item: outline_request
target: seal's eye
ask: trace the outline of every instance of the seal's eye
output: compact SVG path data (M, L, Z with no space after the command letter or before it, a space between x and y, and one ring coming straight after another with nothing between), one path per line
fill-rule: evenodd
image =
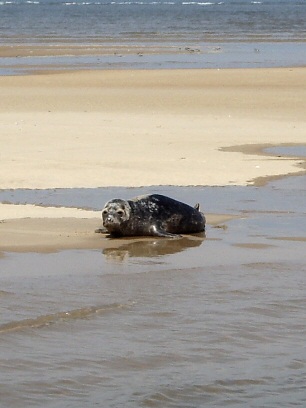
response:
M106 215L108 212L105 208L102 212L102 215Z
M124 211L122 210L118 210L117 213L120 217L121 216L124 214Z

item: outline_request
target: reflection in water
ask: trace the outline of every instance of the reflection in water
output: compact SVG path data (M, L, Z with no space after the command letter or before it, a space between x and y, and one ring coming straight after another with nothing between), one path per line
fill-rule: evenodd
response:
M129 243L129 239L122 239L123 243L115 246L112 248L107 248L102 251L108 261L119 262L127 262L129 258L158 257L178 253L186 250L189 248L199 247L203 242L205 238L205 233L196 236L179 238L178 239L156 238L153 239L149 238L138 240L133 239ZM115 243L119 243L117 239Z

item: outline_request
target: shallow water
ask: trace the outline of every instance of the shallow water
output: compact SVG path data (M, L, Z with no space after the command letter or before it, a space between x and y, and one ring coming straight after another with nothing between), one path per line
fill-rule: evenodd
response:
M2 309L0 328L0 396L2 406L7 407L118 407L256 407L306 406L305 312L305 271L306 219L305 214L306 176L298 176L272 182L264 187L158 187L137 189L13 190L0 192L0 201L37 203L98 209L112 196L127 198L150 191L166 194L189 203L200 202L204 212L236 214L238 218L216 227L208 225L206 237L196 236L176 240L158 239L144 239L136 242L123 238L122 245L102 251L66 251L50 254L6 254L0 261L0 297Z
M285 155L284 156L302 157L302 158L306 157L306 146L297 145L295 146L282 146L272 147L264 149L265 152L268 153L279 156Z

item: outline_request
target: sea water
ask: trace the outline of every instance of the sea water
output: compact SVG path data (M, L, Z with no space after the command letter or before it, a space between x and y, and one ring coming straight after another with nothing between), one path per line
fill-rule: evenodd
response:
M8 58L0 58L1 74L26 66L30 68L46 66L50 69L59 65L74 68L172 68L197 68L304 65L306 60L306 2L302 0L264 0L260 1L244 0L206 1L172 0L156 1L150 0L138 1L116 0L70 0L0 0L0 46L37 46L53 48L75 45L89 49L94 46L108 46L145 47L140 55L108 55L74 56L67 51L65 55L55 57L44 55L39 58L29 55L25 58L18 55L18 48L15 55ZM159 53L147 56L145 50L146 49L165 47L172 53Z
M304 0L264 0L260 1L242 0L206 1L175 0L161 1L145 0L141 1L113 0L71 0L0 0L1 19L0 38L2 43L29 43L33 44L43 42L56 44L64 41L82 43L86 44L96 41L140 42L144 41L161 42L202 41L224 42L231 41L305 41L306 27L306 5Z

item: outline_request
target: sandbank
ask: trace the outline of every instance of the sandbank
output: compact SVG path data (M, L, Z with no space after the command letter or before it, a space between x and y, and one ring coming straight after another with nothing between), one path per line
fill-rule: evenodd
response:
M3 252L54 252L67 249L88 249L103 250L109 248L118 248L125 243L126 239L107 239L107 235L95 233L95 229L101 226L101 219L92 217L86 218L69 217L59 218L50 217L40 218L36 217L30 218L8 219L0 222L0 254ZM207 214L207 223L211 226L217 226L234 218L234 216L218 214ZM136 242L145 238L140 237L138 238L130 238L128 242ZM204 239L204 237L189 236L190 239ZM153 238L146 238L149 240L155 239Z
M305 144L306 126L305 114L306 104L306 68L265 69L97 71L52 73L23 76L0 77L0 138L1 142L0 189L30 189L123 186L175 185L179 186L204 185L212 186L253 184L266 179L304 171L304 160L298 157L278 157L261 152L266 145ZM101 246L101 238L93 233L99 222L98 214L79 210L54 208L49 209L33 206L0 206L0 251L24 248L19 240L27 233L28 248L72 248ZM42 245L42 237L50 236L52 224L62 226L61 232L53 232L61 242ZM67 240L64 235L72 235L76 228L79 232Z
M297 160L224 151L220 149L232 146L259 144L305 143L306 126L305 117L306 85L306 69L302 68L277 69L220 70L93 71L8 77L0 77L0 134L1 140L0 189L31 188L166 185L246 185L257 178L297 172Z
M148 44L144 45L134 45L130 44L126 45L122 44L114 44L102 45L98 42L90 45L86 44L69 44L65 43L55 46L51 44L35 45L0 45L0 53L1 57L9 58L20 57L43 57L50 56L54 57L63 56L94 56L125 55L136 54L140 55L147 54L170 54L183 53L187 54L190 48L186 47L184 48L177 46L171 46L163 45L153 46Z

